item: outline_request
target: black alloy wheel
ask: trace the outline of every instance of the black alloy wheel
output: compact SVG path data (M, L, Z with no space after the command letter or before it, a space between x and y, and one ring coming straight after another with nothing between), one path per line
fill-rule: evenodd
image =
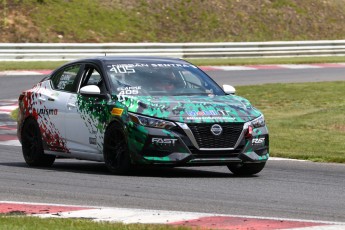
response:
M44 154L44 152L41 133L37 121L32 118L28 118L25 122L23 127L21 136L22 140L22 150L24 159L28 166L50 167L54 163L56 156Z
M131 167L131 163L130 158L128 146L125 137L123 130L115 125L111 125L107 130L105 134L103 151L104 157L104 161L109 171L114 174L124 174L128 173Z

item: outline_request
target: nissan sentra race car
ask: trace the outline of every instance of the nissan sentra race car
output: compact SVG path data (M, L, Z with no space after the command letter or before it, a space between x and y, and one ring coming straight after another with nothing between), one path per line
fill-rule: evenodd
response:
M150 57L110 57L106 56L73 61L58 68L32 88L22 92L19 98L18 137L21 143L24 159L29 166L51 166L57 157L64 157L104 162L107 168L114 174L128 173L135 165L200 166L224 165L228 167L232 173L239 175L250 175L258 173L263 169L269 156L269 137L263 114L244 98L234 94L234 88L228 85L219 86L205 73L194 65L181 59Z

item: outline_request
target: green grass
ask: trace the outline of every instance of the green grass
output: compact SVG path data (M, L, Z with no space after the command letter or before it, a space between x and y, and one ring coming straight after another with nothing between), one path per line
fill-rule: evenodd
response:
M208 1L192 0L180 1L176 0L164 1L129 0L124 1L98 0L71 0L67 1L47 0L4 0L0 7L2 8L0 20L0 42L154 42L197 42L258 41L318 40L333 40L344 39L345 27L344 13L345 5L343 0L291 0L251 1L229 0L216 0Z
M321 83L275 84L268 84L257 86L245 86L237 87L237 94L245 97L264 113L270 133L270 156L301 159L322 162L332 162L345 163L345 105L344 94L345 82L323 82Z
M13 110L10 114L10 116L13 120L17 120L19 110L17 109Z
M270 155L277 157L302 159L320 162L330 162L345 163L345 102L344 97L345 81L341 82L300 83L290 84L267 84L256 86L237 86L237 95L245 97L251 101L253 105L259 109L264 113L270 134ZM16 119L16 111L12 113L12 117Z
M190 62L196 65L202 66L203 65L212 65L216 66L223 65L245 65L284 64L293 64L328 63L338 63L345 62L345 56L340 57L306 57L284 58L233 58L211 59L186 59ZM65 61L41 61L33 62L29 61L21 62L5 62L0 62L0 71L11 70L30 70L45 69L54 69L67 62Z
M65 61L51 61L30 62L32 61L24 62L9 62L5 61L7 62L0 62L0 71L13 70L33 70L48 69L48 70L57 68L58 67L67 62Z
M69 219L49 218L45 219L36 217L18 216L14 216L0 215L0 230L39 230L43 229L48 230L66 230L64 229L73 230L109 230L113 229L120 230L136 230L140 229L147 230L186 230L192 228L180 227L176 227L167 225L141 224L128 224L104 222L94 222L90 220L80 219Z
M278 58L234 58L212 59L187 59L191 62L196 65L216 65L214 66L221 65L258 65L281 64L301 64L324 63L338 63L345 62L345 56L339 56L335 57L300 57Z

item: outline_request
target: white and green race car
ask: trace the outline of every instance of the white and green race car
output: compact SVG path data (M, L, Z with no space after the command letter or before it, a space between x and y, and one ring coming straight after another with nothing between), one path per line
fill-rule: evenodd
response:
M269 156L269 137L263 114L242 97L235 95L233 86L225 85L221 88L205 73L193 64L180 59L149 57L96 57L87 59L77 60L64 65L54 71L31 89L24 91L19 98L18 135L26 163L30 166L51 166L57 156L105 162L108 169L114 173L128 173L135 165L203 166L225 165L236 175L251 175L262 171Z

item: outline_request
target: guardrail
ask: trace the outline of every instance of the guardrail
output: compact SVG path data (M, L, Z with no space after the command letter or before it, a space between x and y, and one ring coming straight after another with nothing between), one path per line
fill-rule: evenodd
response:
M345 56L345 40L323 40L321 41L313 41L261 42L237 42L215 43L0 43L0 61L48 61L71 60L85 57L96 56L145 56L149 55L175 57L182 58L247 58L284 57L311 56Z

